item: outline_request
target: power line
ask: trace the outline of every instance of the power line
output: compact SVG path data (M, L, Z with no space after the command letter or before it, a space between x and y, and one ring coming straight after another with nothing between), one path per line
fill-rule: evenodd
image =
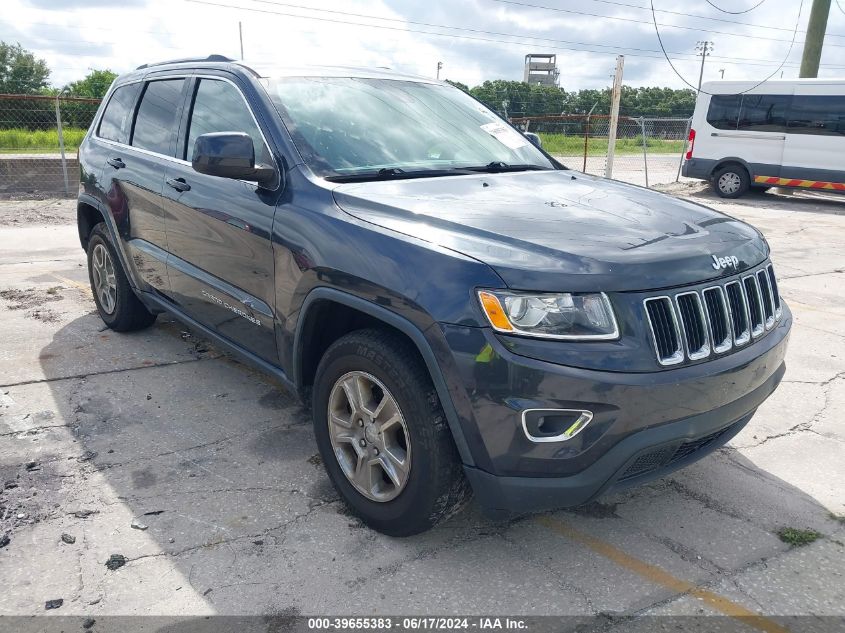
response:
M652 20L640 20L635 18L631 18L590 13L569 9L533 4L516 0L490 0L493 2L540 9L570 14L582 15L591 17L632 23L652 25L656 21L656 17L652 14ZM790 40L741 33L721 31L696 27L671 24L659 23L659 27L664 27L699 32L704 31L717 34L748 39L755 39L779 42L790 43ZM827 46L845 48L845 44L830 44ZM797 35L797 29L793 34Z
M528 34L519 34L484 30L466 27L462 27L385 17L305 6L272 0L250 0L256 3L300 9L322 13L327 13L365 19L370 19L435 28L449 29L481 34L516 38L520 38L564 44L582 46L589 46L610 49L614 52L618 52L622 49L633 51L661 54L660 50L623 46L599 44L588 42L569 41L535 36ZM734 60L736 62L762 62L770 64L779 64L779 61L753 58L723 57L713 56L714 59ZM693 54L681 52L669 52L673 55L691 56Z
M313 11L325 12L347 16L396 22L463 31L531 40L547 41L578 46L547 46L552 50L573 51L597 54L606 54L610 51L594 50L577 47L582 46L608 48L615 52L619 52L623 49L654 53L650 55L635 53L625 53L630 56L648 59L663 59L665 51L653 49L643 49L542 38L526 35L513 34L418 22L410 22L403 20L324 9L316 9L266 0L252 0L266 4L301 8ZM498 44L510 44L535 45L524 41L504 42L500 39L447 33L395 26L368 24L339 19L269 10L220 2L213 2L209 0L184 0L187 2L230 9L340 24L353 25L368 28L415 33L472 41L488 42ZM778 65L778 70L788 63L771 60L733 58L723 58L722 63L747 66L764 66ZM674 53L670 54L690 56L690 53ZM793 61L789 66L798 66Z
M767 0L761 0L753 6L747 9L739 11L732 11L724 9L720 7L710 0L705 0L709 5L721 12L732 15L738 15L748 13L754 10L763 4Z
M804 0L801 0L792 41L783 62L779 68L778 68L762 81L748 89L736 94L744 94L752 91L769 80L782 69L792 51L800 22L801 15L803 8ZM666 59L672 69L681 81L691 88L696 88L691 84L681 75L672 62L665 50L660 33L654 9L654 0L650 0L654 27L658 41ZM705 94L712 95L712 93L699 90Z

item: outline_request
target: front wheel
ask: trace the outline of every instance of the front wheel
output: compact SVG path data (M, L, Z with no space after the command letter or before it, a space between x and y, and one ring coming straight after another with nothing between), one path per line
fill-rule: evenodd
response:
M741 196L747 192L750 186L750 177L746 169L742 166L738 164L728 164L715 172L713 176L712 183L716 192L720 197L733 199Z
M425 531L454 514L469 497L469 489L437 395L427 371L413 347L399 335L382 330L361 330L342 337L327 350L317 369L313 395L313 421L319 450L331 481L351 510L372 528L391 536L408 536Z

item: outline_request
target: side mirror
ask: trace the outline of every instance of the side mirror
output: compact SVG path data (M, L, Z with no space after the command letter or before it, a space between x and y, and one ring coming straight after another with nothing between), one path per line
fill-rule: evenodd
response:
M533 144L538 147L542 147L542 142L541 138L537 134L529 132L523 132L524 136Z
M255 181L261 186L271 185L275 176L275 171L271 166L255 164L253 139L248 134L241 132L217 132L200 135L195 142L192 158L192 166L195 171L205 174L225 178Z

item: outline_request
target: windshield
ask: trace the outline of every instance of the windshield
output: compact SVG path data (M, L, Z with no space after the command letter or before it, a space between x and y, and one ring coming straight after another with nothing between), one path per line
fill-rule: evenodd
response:
M292 77L272 80L269 85L269 92L305 161L318 175L338 180L353 176L367 176L438 175L463 169L486 169L490 171L529 169L554 169L554 165L525 137L485 107L460 90L448 85L395 80L340 77Z

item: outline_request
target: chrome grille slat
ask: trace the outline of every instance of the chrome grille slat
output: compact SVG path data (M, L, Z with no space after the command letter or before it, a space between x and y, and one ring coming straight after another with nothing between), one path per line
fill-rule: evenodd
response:
M694 361L729 352L732 348L744 346L773 328L782 315L783 309L772 264L769 264L753 272L710 287L643 299L643 303L658 361L662 365L673 365L687 360Z
M724 291L719 285L702 291L709 325L712 344L714 353L724 353L733 347L731 321Z
M775 320L779 319L782 313L781 302L776 278L773 267L770 263L766 269L768 274L770 287L772 291L773 300L775 308Z
M658 362L662 365L673 365L683 361L684 357L679 328L672 303L669 297L662 296L646 299L644 303L652 339L658 358Z
M755 275L750 275L742 278L742 285L746 298L750 319L752 338L757 338L765 331L763 307L759 286Z
M680 323L688 358L695 360L707 357L710 353L708 329L699 294L694 291L677 294L675 298L680 316Z
M741 282L733 281L725 284L725 290L729 301L728 305L731 316L731 321L734 337L734 345L739 346L744 345L750 341L751 335L749 323L748 308Z

